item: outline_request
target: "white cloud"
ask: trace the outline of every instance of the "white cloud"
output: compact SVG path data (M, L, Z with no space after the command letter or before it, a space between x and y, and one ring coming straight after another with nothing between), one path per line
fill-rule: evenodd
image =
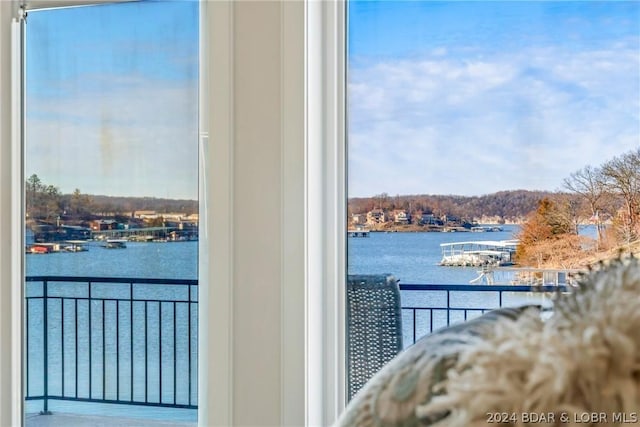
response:
M379 63L350 70L349 95L349 191L351 196L371 195L383 192L391 194L427 193L484 194L500 190L521 188L553 190L559 188L564 177L587 164L597 166L609 158L640 145L640 55L636 41L591 51L571 52L559 47L506 52L465 61L449 56L440 51L421 59Z

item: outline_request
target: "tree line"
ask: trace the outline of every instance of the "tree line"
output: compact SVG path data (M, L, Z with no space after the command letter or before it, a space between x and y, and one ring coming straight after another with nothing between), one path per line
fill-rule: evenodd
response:
M369 197L348 199L348 214L362 214L375 209L387 211L404 210L414 216L432 214L436 216L451 215L470 221L491 217L507 222L522 223L517 258L521 264L540 266L552 264L561 267L568 267L588 254L602 253L607 250L640 243L640 147L606 160L598 166L588 165L570 174L562 181L560 190L552 191L509 190L481 196L431 195L398 195L394 196L384 193ZM596 228L596 238L593 242L578 235L579 226L586 223L594 224Z
M188 215L198 212L198 200L184 200L147 197L123 197L85 194L76 188L72 194L63 194L57 186L45 183L34 173L25 182L25 206L27 219L48 222L55 222L58 218L70 221L85 221L106 216L123 217L128 217L135 211L150 210L160 213L181 213Z
M524 219L528 214L536 209L538 201L545 197L550 197L554 193L546 191L508 190L480 196L434 195L404 195L390 196L385 193L366 198L351 198L348 202L349 214L359 214L368 212L374 209L381 209L385 211L405 210L414 217L426 214L431 214L441 218L443 215L454 216L470 221L484 217L495 217L504 222L518 222Z
M611 218L619 238L627 243L637 240L640 234L640 147L613 158L598 166L586 166L570 175L563 183L563 187L575 194L581 199L598 226L599 237L602 237L602 218Z
M567 263L578 261L586 255L633 244L640 240L640 147L615 157L597 166L588 165L572 173L563 180L563 187L569 193L544 198L539 201L536 210L529 215L518 236L520 241L516 255L519 263L530 265L554 264L565 267ZM576 218L588 216L596 227L596 242L592 244L579 236Z

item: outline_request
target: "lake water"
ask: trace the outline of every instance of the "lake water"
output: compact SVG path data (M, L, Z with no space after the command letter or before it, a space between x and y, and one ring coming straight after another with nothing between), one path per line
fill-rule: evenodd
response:
M478 233L462 232L371 232L369 238L348 238L348 274L364 274L391 273L403 283L428 284L467 284L478 275L475 267L443 267L438 265L442 258L440 244L464 241L491 240L505 240L514 239L520 227L513 225L504 225L503 231Z
M488 240L497 241L514 239L519 229L516 225L504 225L501 231L475 233L467 232L371 232L368 238L356 237L348 237L348 274L373 274L390 273L405 284L457 284L468 285L470 280L478 277L478 267L445 267L439 265L442 255L440 244L455 242ZM500 306L498 292L476 292L451 292L449 295L451 307L474 308L491 308ZM401 291L402 307L447 307L447 291ZM415 313L416 338L447 325L447 310L420 310ZM403 309L403 340L405 347L413 342L414 311ZM510 304L522 304L531 300L516 293L505 295ZM449 314L451 322L464 321L464 312L451 311ZM470 312L469 317L481 314Z
M97 242L89 242L86 246L89 250L85 252L62 252L43 255L26 255L25 260L26 275L56 275L110 277L158 278L179 279L197 279L197 260L198 242L194 241L185 242L149 243L127 242L127 249L113 249L107 250L102 247L103 243Z
M87 242L85 252L61 252L42 255L29 254L25 256L25 270L27 275L115 277L179 279L197 279L198 242L143 243L129 242L126 249L104 249L101 242ZM198 418L195 410L60 401L49 400L50 411L105 415L194 421ZM42 299L33 299L29 304L29 388L32 396L43 392L42 329ZM93 329L92 393L94 398L102 396L102 352L101 321L103 314L111 331L115 322L115 301L107 302L103 313L100 301L94 301L92 308ZM52 300L49 304L49 392L55 394L61 394L60 324L51 321L60 318L60 300ZM187 327L188 304L178 304L176 312L179 358L176 365L178 375L176 399L181 403L188 400L188 389L181 380L188 375ZM171 303L162 303L163 345L163 402L172 401L173 370L172 361L173 314ZM88 319L88 306L86 301L78 300L78 343L79 395L88 396ZM75 392L74 378L75 328L71 319L75 310L72 299L65 302L65 395L73 396ZM144 399L144 340L134 343L134 399ZM186 286L135 285L135 292L141 295L147 293L162 298L188 299ZM149 401L158 401L158 339L149 339ZM121 347L120 368L121 399L128 399L131 382L128 372L132 360L127 345ZM49 283L49 295L77 296L86 294L86 284L59 284ZM101 284L92 286L92 291L105 297L126 298L128 285ZM112 332L106 332L106 375L112 378L115 374L115 338ZM129 343L129 301L120 303L121 343ZM158 337L158 303L148 303L148 328L150 337ZM134 305L135 314L134 329L139 332L144 328L142 312L145 303L137 301ZM27 284L26 296L42 296L42 284L36 282ZM27 401L25 409L28 414L42 410L42 401ZM192 400L197 401L197 369L192 370L193 385ZM197 339L193 337L192 366L197 366ZM107 398L115 398L113 384L107 386ZM192 324L197 324L197 312L194 304L192 312ZM197 299L197 289L193 288L192 295Z
M440 243L474 240L502 240L513 239L518 230L516 225L504 225L503 231L479 233L403 233L371 233L369 238L348 238L348 273L353 274L391 273L403 283L432 284L468 284L471 279L477 277L477 269L472 267L443 267L438 265L441 258ZM26 274L30 276L45 275L187 279L197 279L197 264L198 242L146 243L129 242L126 249L103 249L100 242L88 242L88 251L75 253L62 252L43 255L25 255ZM193 410L128 406L118 408L115 413L130 416L141 416L165 419L195 420L198 414ZM114 415L114 405L104 404L50 401L50 409L54 411ZM452 305L463 307L497 307L496 292L461 292L452 296ZM442 292L405 292L401 293L403 305L443 306L446 295ZM432 328L436 329L444 325L447 316L443 313L435 313L433 326L427 316L420 316L416 323L419 336ZM31 363L30 368L33 383L32 387L38 388L37 379L42 372L42 363ZM530 301L539 302L539 298L532 296L513 295L509 303L518 304ZM26 404L26 412L36 412L42 409L41 401L31 401ZM39 338L35 335L30 338L30 353L37 353ZM156 328L157 308L151 308L150 329ZM405 327L404 338L405 344L410 343L412 332ZM403 312L404 326L413 324L408 312ZM587 235L595 235L593 228L586 227L581 232ZM57 361L52 360L50 370L55 371ZM37 316L37 307L30 313ZM452 316L453 321L462 320ZM185 365L182 359L179 364ZM66 333L72 332L71 327Z
M502 231L477 233L467 232L372 232L368 238L355 237L348 238L348 274L392 274L403 284L453 284L468 285L471 280L479 276L478 267L447 267L438 265L442 258L440 243L491 240L495 241L515 239L520 227L516 225L502 225ZM499 306L499 294L494 291L474 291L470 292L452 291L449 295L451 306L459 308L494 308ZM402 307L445 307L447 303L447 291L401 291ZM418 310L416 314L416 336L418 337L447 325L447 310L433 310L433 319L429 310ZM551 302L550 297L534 293L508 292L503 294L503 305L540 304L548 306ZM405 346L413 343L413 311L403 309L403 338ZM595 238L596 231L594 226L580 226L579 234ZM464 311L451 311L450 316L451 322L464 321ZM469 313L470 317L480 312Z
M477 233L465 232L371 232L369 238L354 237L348 238L348 274L366 274L391 273L403 283L424 284L467 284L478 275L475 267L443 267L438 265L442 257L440 244L453 242L491 240L495 241L515 239L520 228L516 225L501 225L502 231ZM596 233L594 225L580 226L579 233L595 239Z

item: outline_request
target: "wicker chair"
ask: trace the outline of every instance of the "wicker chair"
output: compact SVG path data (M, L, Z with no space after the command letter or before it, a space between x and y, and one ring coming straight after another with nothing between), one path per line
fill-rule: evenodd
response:
M347 282L347 296L346 301L347 323L347 394L349 401L367 381L402 350L402 332L400 294L397 280L391 275L349 275Z

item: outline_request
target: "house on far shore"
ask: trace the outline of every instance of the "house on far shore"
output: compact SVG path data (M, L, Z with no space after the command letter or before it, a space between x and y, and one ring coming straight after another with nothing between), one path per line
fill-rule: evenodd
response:
M196 224L199 222L199 214L197 213L194 213L184 216L183 220L192 222Z
M372 210L367 213L367 218L366 222L368 225L372 225L379 224L386 222L386 219L384 211L380 209L376 209Z
M433 226L443 225L443 222L433 214L422 214L420 221L421 226L422 225L435 225Z
M60 228L64 234L67 239L74 240L85 240L91 238L91 229L86 227L78 226L62 225Z
M364 224L366 221L366 214L352 214L351 219L351 223L355 225L358 224Z
M140 210L134 212L133 215L134 218L145 219L155 219L159 217L158 213L156 211L150 210Z
M394 212L393 210L394 223L397 224L409 224L410 222L410 215L404 210L395 210Z
M117 229L119 228L119 224L117 221L110 219L100 219L91 222L91 230L96 231L112 230Z

